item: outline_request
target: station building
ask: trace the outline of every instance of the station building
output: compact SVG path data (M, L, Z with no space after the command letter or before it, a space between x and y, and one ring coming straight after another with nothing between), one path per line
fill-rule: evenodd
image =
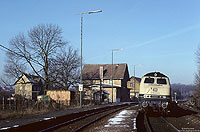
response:
M111 102L121 102L130 101L130 89L127 88L127 83L129 80L129 75L128 68L127 64L85 64L83 68L83 75L82 73L84 87L85 99L93 99L93 94L98 91L102 91L103 90L104 92L109 94L109 96L108 97ZM113 81L113 88L112 85L112 79ZM112 71L113 69L113 73L112 75ZM113 101L112 99L113 97Z
M135 77L133 75L127 83L127 88L130 89L130 99L133 100L135 96L137 99L139 95L139 90L141 79L142 78Z

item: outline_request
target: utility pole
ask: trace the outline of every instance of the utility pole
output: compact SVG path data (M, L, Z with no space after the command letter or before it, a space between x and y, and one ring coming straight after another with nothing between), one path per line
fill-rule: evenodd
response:
M113 76L114 73L113 66L113 61L114 61L113 57L113 53L114 51L118 51L123 50L122 48L120 49L112 49L112 78L111 76L112 82L112 104L113 102L113 80L114 76L113 78L114 74Z
M83 84L82 81L82 26L83 20L83 16L81 14L81 61L80 65L81 71L80 82L81 86ZM82 91L80 89L80 107L82 107Z
M135 76L135 66L137 65L134 65L134 102L135 102L136 93L135 90L136 87L135 86L136 82L135 81L136 81Z
M112 104L113 102L113 49L112 52L112 78L111 76L112 82Z
M82 77L82 35L83 31L82 33L83 25L83 15L85 14L89 14L102 12L102 10L96 10L96 11L82 12L77 15L81 15L81 58L80 67L81 71L80 80L80 85L82 86L79 86L79 88L83 86ZM81 89L79 89L80 93L80 107L82 107L82 93L83 87L81 91Z
M134 67L134 102L136 99L136 66L142 66L142 64L135 64Z

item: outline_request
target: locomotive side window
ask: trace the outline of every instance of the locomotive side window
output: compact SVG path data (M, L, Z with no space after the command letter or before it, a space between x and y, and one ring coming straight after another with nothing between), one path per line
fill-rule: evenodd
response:
M157 84L167 84L167 83L166 79L157 79Z
M154 83L154 78L145 78L144 84L145 83Z

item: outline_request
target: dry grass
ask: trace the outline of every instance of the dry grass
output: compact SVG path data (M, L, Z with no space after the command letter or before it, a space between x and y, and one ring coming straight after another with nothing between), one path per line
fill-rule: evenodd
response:
M12 111L0 111L0 120L17 118L30 116L39 115L46 113L50 111L49 109L43 109L39 111L31 108L29 108L25 110L20 112Z
M14 119L24 117L30 117L38 115L40 115L50 112L60 110L66 110L80 108L80 106L78 105L69 105L71 106L60 105L56 104L55 106L51 107L47 106L42 108L39 109L41 110L39 110L35 108L35 109L32 107L30 107L26 109L23 112L22 110L16 111L7 110L1 111L0 109L0 120L10 119ZM89 104L87 105L82 105L82 107L88 107L92 105L90 104L89 106Z

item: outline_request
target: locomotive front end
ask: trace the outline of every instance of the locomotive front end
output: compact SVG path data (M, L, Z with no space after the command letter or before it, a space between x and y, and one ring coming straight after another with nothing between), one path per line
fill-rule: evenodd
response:
M151 72L153 73L149 73L143 76L140 84L139 95L140 106L144 109L147 110L151 109L155 111L169 111L167 110L170 100L170 85L169 78L165 75L159 72Z

